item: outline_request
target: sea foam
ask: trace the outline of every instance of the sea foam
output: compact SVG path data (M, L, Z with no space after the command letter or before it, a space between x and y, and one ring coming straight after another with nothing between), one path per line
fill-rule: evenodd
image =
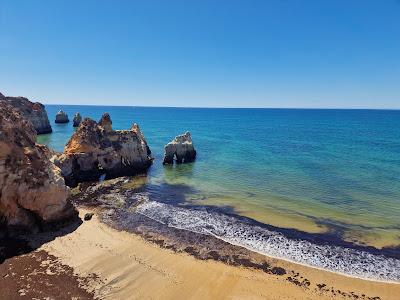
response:
M265 255L290 261L339 273L360 278L374 280L400 282L400 260L355 249L332 245L319 245L306 240L290 239L281 233L277 232L255 225L246 223L235 217L220 213L174 206L154 201L147 201L136 207L136 212L171 227L214 236L228 242Z

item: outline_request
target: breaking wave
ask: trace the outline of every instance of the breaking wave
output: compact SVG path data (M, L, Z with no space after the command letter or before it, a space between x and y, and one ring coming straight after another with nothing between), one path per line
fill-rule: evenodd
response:
M283 234L257 225L249 224L233 216L202 210L179 207L153 201L146 201L136 207L136 212L168 226L207 235L211 235L228 242L268 256L282 259L347 275L365 279L396 282L400 282L400 263L399 259L374 254L361 250L332 245L319 245L306 240L296 239L290 239Z

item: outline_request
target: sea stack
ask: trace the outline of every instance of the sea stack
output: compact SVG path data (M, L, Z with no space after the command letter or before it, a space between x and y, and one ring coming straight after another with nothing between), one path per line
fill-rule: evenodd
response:
M63 111L61 109L56 115L55 119L55 123L68 123L69 121L68 115Z
M98 180L102 176L108 179L123 176L134 175L146 171L152 163L151 153L146 141L138 126L134 124L130 130L113 130L111 118L108 113L105 113L98 123L90 118L85 118L77 130L73 135L65 147L64 153L58 156L55 162L61 169L67 185L74 186L81 182Z
M177 136L170 142L164 147L165 151L163 164L173 164L174 160L178 163L184 163L193 162L196 157L196 151L193 144L190 132L185 133Z
M58 221L71 217L76 211L68 200L69 192L61 175L61 170L50 161L52 153L46 146L35 143L36 137L36 132L31 122L24 119L22 114L4 101L0 103L0 126L1 130L0 141L0 227L4 227L9 234L20 230L37 231L43 223Z
M5 96L0 93L0 102L5 102L20 113L24 119L28 120L32 123L35 130L37 134L42 134L51 133L52 129L44 105L38 102L30 102L27 98L23 97L15 97Z
M73 127L79 127L80 124L82 120L82 118L79 112L78 112L74 115L73 122Z

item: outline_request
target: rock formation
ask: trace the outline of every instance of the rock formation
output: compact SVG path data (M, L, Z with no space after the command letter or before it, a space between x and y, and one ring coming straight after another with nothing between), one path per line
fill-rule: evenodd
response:
M79 127L80 124L82 120L82 118L79 112L78 112L74 115L73 122L73 127Z
M74 214L75 210L67 199L69 192L61 175L61 170L50 161L51 153L47 146L35 144L36 132L31 122L24 119L22 114L2 100L0 106L0 227L4 226L11 232L16 229L36 230L44 223L62 220Z
M69 121L68 115L63 111L61 109L56 115L55 119L55 123L68 123Z
M178 136L173 140L165 146L164 160L162 164L173 164L174 158L176 161L176 163L185 163L194 161L196 157L196 151L194 148L190 132L186 132L186 133Z
M25 119L30 121L33 125L38 135L39 134L51 133L52 129L44 105L38 102L34 103L23 97L7 97L0 93L0 102L5 102L10 105L20 113Z
M108 179L122 176L133 175L144 171L148 169L152 162L151 153L146 141L138 126L135 123L130 130L113 130L110 117L106 112L98 123L91 119L85 118L66 146L63 153L56 158L55 162L61 169L67 185L74 186L79 182L97 180L102 176Z
M112 131L112 122L110 117L108 113L104 113L99 121L99 126L100 126L106 131Z

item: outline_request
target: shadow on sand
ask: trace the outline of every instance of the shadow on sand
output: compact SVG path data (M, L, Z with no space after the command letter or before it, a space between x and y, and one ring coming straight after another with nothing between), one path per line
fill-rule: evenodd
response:
M77 214L67 221L60 222L42 225L40 232L33 234L24 234L22 233L18 235L6 236L0 239L0 264L4 263L7 259L34 251L42 245L53 240L57 237L66 235L76 230L82 223L82 221Z

